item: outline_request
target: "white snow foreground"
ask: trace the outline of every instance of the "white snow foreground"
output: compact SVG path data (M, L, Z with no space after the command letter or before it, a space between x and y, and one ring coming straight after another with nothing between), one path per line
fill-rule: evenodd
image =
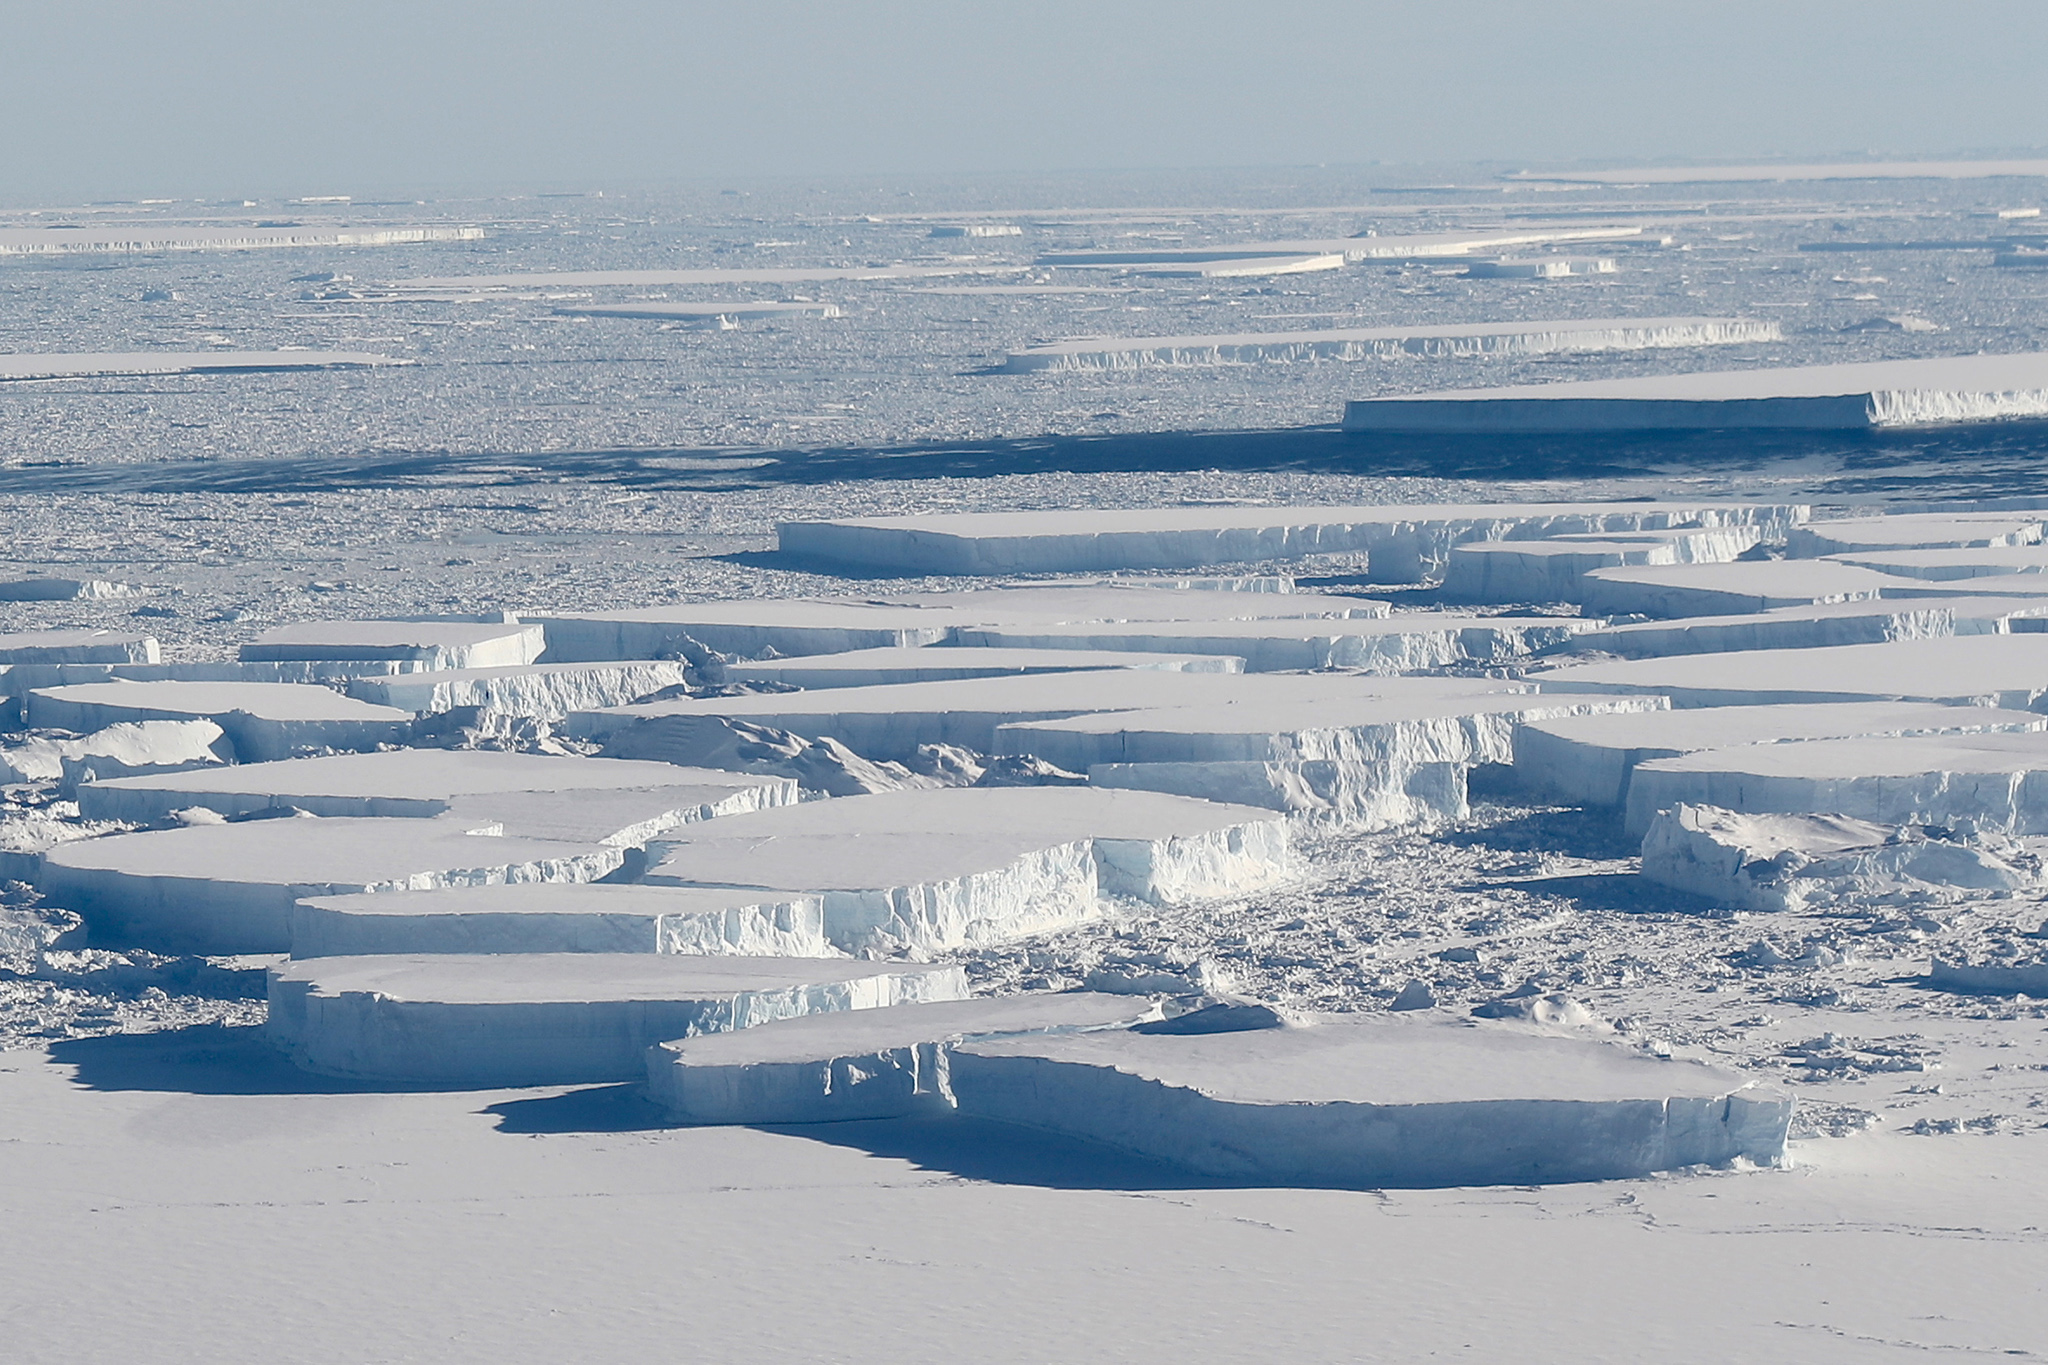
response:
M37 738L20 745L0 748L0 783L58 782L66 795L74 794L79 784L134 775L152 775L220 765L234 761L233 748L220 727L210 721L156 721L117 724L76 739Z
M1576 665L1543 673L1536 677L1545 693L1663 694L1677 707L1878 701L1917 701L2030 710L2048 694L2048 634L2027 633L1965 635L1807 649L1766 649Z
M818 959L571 953L541 954L332 957L287 964L271 971L267 1031L272 1041L303 1069L351 1078L483 1088L638 1080L646 1074L646 1051L657 1043L813 1013L962 999L969 993L959 966Z
M1655 1060L1614 1046L1498 1022L1474 1023L1392 1017L1326 1016L1310 1026L1180 1037L1123 1031L1040 1035L965 1041L951 1048L950 1077L961 1113L1038 1127L1110 1144L1221 1178L1356 1188L1513 1184L1624 1178L1700 1164L1782 1162L1793 1102L1732 1074L1691 1063Z
M1582 536L1567 536L1538 540L1486 541L1452 547L1446 568L1442 594L1449 600L1480 602L1586 602L1585 575L1592 569L1624 566L1720 563L1733 560L1759 543L1763 529L1754 525L1715 527Z
M1842 738L2048 730L2048 716L2028 712L1926 703L1847 702L1832 704L1793 704L1612 712L1556 717L1529 716L1513 731L1513 762L1517 774L1528 787L1556 800L1572 805L1621 806L1626 802L1636 766L1646 761L1741 745Z
M694 1124L810 1123L898 1117L956 1107L950 1080L950 1046L968 1038L1119 1029L1160 1017L1160 1005L1148 997L1085 992L1028 994L798 1017L736 1032L710 1034L660 1043L646 1057L650 1096L682 1122Z
M1927 903L1966 894L2030 889L2039 883L2039 866L2009 840L1957 837L1946 830L1884 824L1835 814L1751 815L1684 803L1654 816L1642 844L1642 875L1651 881L1704 897L1724 907L1774 913L1873 903Z
M308 897L505 882L594 880L620 868L626 853L617 847L498 836L456 819L319 818L310 816L215 824L89 839L52 849L44 855L35 885L51 902L81 913L97 932L178 951L218 954L286 952L290 947L289 915L294 901Z
M822 900L815 896L767 894L752 890L616 884L528 882L309 898L296 902L289 915L291 954L296 958L387 954L629 952L786 957L839 957L824 935Z
M999 942L1080 923L1101 913L1106 896L1170 903L1254 892L1293 873L1286 825L1274 812L1154 793L1071 787L1017 787L894 792L811 803L692 826L653 844L643 881L652 885L738 887L823 897L826 935L841 950L908 948L931 951Z
M1626 826L1633 833L1646 832L1656 814L1686 804L1714 806L1744 814L1830 813L1893 825L1950 825L1959 822L2007 834L2048 834L2048 732L1957 734L1823 740L1714 749L1638 764L1627 797Z
M938 513L785 523L778 526L779 549L793 558L907 573L990 574L1179 569L1218 564L1297 559L1319 554L1365 554L1374 582L1418 582L1442 569L1453 546L1467 542L1670 529L1685 526L1757 525L1772 539L1808 516L1803 504L1662 503L1607 503L1246 508L1078 509L1040 512Z
M482 751L397 750L249 764L212 771L117 779L80 788L79 801L88 818L153 824L194 806L229 816L300 811L327 817L459 818L475 825L495 825L508 834L606 844L633 845L670 826L794 803L799 795L792 779L635 761Z
M1705 429L1856 429L1952 425L2048 416L2048 352L1717 372L1448 391L1348 402L1343 427L1351 432L1487 433Z
M350 621L306 621L265 631L239 649L239 658L251 662L335 660L401 660L425 669L471 669L532 664L546 648L543 628L532 624L461 621Z
M846 653L726 664L719 672L728 682L774 682L801 688L842 688L1125 668L1145 671L1244 672L1243 658L1213 654L1122 652L1094 648L1084 649L930 646L863 650Z
M454 669L349 679L348 694L369 703L424 714L438 714L469 707L500 715L555 721L575 711L625 705L687 681L686 667L678 662L647 660L603 663L541 664Z
M1895 600L1866 599L1770 609L1765 611L1602 626L1576 636L1568 648L1572 651L1599 652L1634 658L1771 649L1803 649L1980 634L2003 634L2028 628L2031 620L2048 614L2048 579L2043 579L2039 599L1946 596Z
M1394 679L1382 696L1363 690L1354 698L1206 706L1111 713L1003 726L997 731L996 752L1035 755L1062 768L1086 773L1095 786L1163 791L1317 817L1357 829L1385 828L1422 820L1457 818L1466 813L1465 771L1474 764L1510 762L1516 727L1535 719L1662 708L1662 698L1608 698L1588 709L1582 699L1482 691L1465 679Z
M1001 369L1009 373L1131 369L1158 366L1191 366L1363 360L1396 356L1455 357L1662 349L1781 340L1779 323L1707 317L1514 322L1211 335L1083 338L1030 347L1009 353Z
M119 723L158 720L210 719L228 733L240 758L252 762L287 758L294 750L309 748L368 750L408 739L414 716L409 712L373 705L317 685L243 682L144 682L115 681L32 689L26 695L26 715L30 726L88 732Z

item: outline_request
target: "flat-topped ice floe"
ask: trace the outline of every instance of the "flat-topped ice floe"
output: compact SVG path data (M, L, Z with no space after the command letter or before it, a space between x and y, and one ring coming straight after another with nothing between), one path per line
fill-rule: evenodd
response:
M542 628L535 625L446 621L308 621L268 630L238 650L241 660L255 662L333 660L403 660L423 669L467 669L530 664L541 655L545 642Z
M1625 803L1635 766L1646 761L1738 745L1839 738L2048 730L2048 715L1983 707L1904 702L1848 702L1844 703L1738 706L1593 714L1527 719L1513 733L1513 762L1519 779L1550 798L1576 805L1619 806Z
M1793 1102L1735 1075L1693 1063L1655 1060L1606 1043L1528 1031L1513 1025L1330 1015L1313 1026L1191 1036L1119 1032L1035 1035L962 1042L951 1049L951 1080L961 1112L1105 1142L1217 1178L1255 1182L1362 1188L1544 1183L1633 1177L1692 1165L1782 1161Z
M1893 580L1881 572L1826 560L1780 561L1624 566L1589 569L1582 577L1583 601L1591 610L1613 614L1631 613L1663 617L1706 616L1878 598Z
M1384 583L1418 582L1442 569L1452 546L1465 542L1668 529L1684 526L1755 525L1776 533L1806 518L1800 505L1669 502L1244 508L1078 509L1027 512L937 513L780 524L779 548L791 557L907 574L983 574L1178 569L1217 564L1297 559L1320 554L1367 555L1372 579Z
M91 808L88 818L149 824L195 806L228 816L297 810L324 817L433 818L446 815L520 836L630 845L674 825L790 804L799 799L795 780L649 762L483 751L399 750L246 764L234 767L96 782L80 790L81 811Z
M1851 518L1807 523L1788 532L1787 551L1796 557L1815 557L1849 552L2032 545L2041 541L2045 524L2040 517L2008 512L1928 513Z
M2030 622L2048 614L2048 579L2043 580L2040 600L2008 597L1939 597L1850 601L1771 609L1760 612L1603 626L1575 636L1569 649L1639 658L1768 649L1801 649L1978 634L2000 634L2033 628Z
M715 324L724 321L805 317L834 318L841 316L841 309L835 304L810 301L728 301L678 302L642 301L629 304L564 306L554 309L557 314L568 316L676 321Z
M464 226L382 226L322 227L310 225L274 226L223 226L133 223L110 227L0 227L0 255L130 254L167 251L228 250L303 247L369 246L481 240L486 235L481 228Z
M954 1107L948 1045L970 1037L1082 1032L1125 1027L1159 1017L1159 1006L1147 997L1078 992L1042 993L803 1016L736 1032L708 1034L659 1044L648 1052L649 1095L682 1122L696 1124L804 1123L889 1118Z
M2031 544L2009 546L1867 550L1850 550L1829 556L1830 561L1857 566L1898 578L1941 582L2048 572L2048 546ZM1964 581L1955 590L1961 592L1974 591L1973 585Z
M2048 733L2035 731L1825 740L1719 748L1644 762L1636 767L1627 798L1626 828L1637 835L1646 831L1657 813L1685 804L1712 806L1739 813L1830 813L1896 825L1947 825L1963 820L2010 834L2048 834Z
M1379 260L1424 260L1457 257L1510 247L1560 242L1620 240L1642 236L1643 228L1637 225L1528 224L1515 227L1416 234L1395 234L1227 243L1193 247L1166 245L1109 250L1043 252L1037 259L1040 265L1083 267L1191 264L1318 253L1342 254L1348 261Z
M1472 617L1415 611L1382 619L1330 621L1232 621L965 628L957 634L962 643L996 648L1196 653L1241 657L1248 672L1264 672L1344 668L1391 674L1457 663L1494 661L1562 644L1598 623L1570 617Z
M1722 563L1736 558L1760 542L1761 527L1729 526L1533 540L1488 541L1456 546L1451 550L1442 587L1447 600L1483 602L1584 602L1587 597L1585 575L1593 569L1628 566Z
M665 730L694 735L698 718L712 716L788 731L812 739L832 736L866 758L910 761L921 745L948 744L987 754L995 751L999 726L1103 712L1228 703L1271 705L1389 695L1455 696L1532 690L1530 686L1495 679L1401 678L1341 674L1293 675L1103 670L819 690L786 694L669 700L574 714L563 723L567 734L606 742L606 752L627 758L663 758L675 753Z
M0 355L0 382L110 376L141 376L203 373L238 373L365 368L406 363L381 354L349 351L231 351L177 352L168 351L127 353L53 353Z
M25 700L29 725L86 732L125 722L203 718L215 721L232 738L238 757L250 762L281 759L302 748L362 750L405 741L414 718L409 712L367 703L318 685L242 682L116 681L31 689Z
M0 664L15 665L96 664L157 664L160 658L159 643L151 636L98 629L61 629L0 634Z
M890 648L729 664L721 670L728 682L772 682L803 688L842 688L1112 669L1132 669L1144 671L1243 672L1243 658L1211 654L1118 652L1096 649L1048 649L933 646L909 648Z
M1796 428L1834 430L1947 425L2048 416L2048 352L1746 370L1447 391L1348 402L1343 427L1355 432L1504 433L1611 430Z
M45 855L36 885L51 900L81 913L96 932L181 951L226 954L284 952L290 948L289 915L293 902L308 897L511 881L589 881L618 869L625 856L620 848L474 834L475 826L462 820L328 819L302 818L271 819L111 836L66 844Z
M2004 856L2018 850L2009 840L1959 839L1947 831L1890 825L1838 815L1742 814L1710 807L1685 804L1657 813L1643 839L1642 874L1648 880L1709 899L1722 907L1770 913L1800 913L1810 906L1845 907L1856 903L1946 900L1969 894L2006 893L2032 888L2038 879L2035 869Z
M1088 776L1100 787L1162 791L1334 819L1355 828L1377 828L1465 814L1465 769L1474 764L1509 762L1515 727L1535 718L1590 714L1578 698L1496 694L1436 695L1416 687L1388 696L1264 706L1245 704L1112 713L1002 727L996 739L999 753L1029 753ZM1662 698L1607 698L1591 711L1605 712L1621 701L1627 710L1664 706Z
M1403 355L1447 357L1670 348L1779 340L1781 330L1776 322L1698 318L1655 318L1516 322L1157 337L1095 337L1044 344L1009 353L1001 369L1011 373L1318 361L1351 361Z
M530 882L309 898L296 903L289 915L291 953L297 958L386 954L471 953L662 953L797 957L839 957L824 936L822 900L814 896L767 895L749 890L617 884Z
M911 648L953 642L959 628L1002 624L1372 617L1389 614L1388 604L1370 599L1323 594L1160 591L1156 588L1090 585L1001 588L876 598L777 599L709 602L591 614L529 617L547 628L549 661L697 656L708 650L745 657L837 654L876 648Z
M905 791L821 801L688 827L653 845L648 884L746 887L823 896L826 934L842 950L903 946L932 951L1001 941L1078 923L1098 913L1105 895L1168 903L1250 892L1273 884L1292 872L1285 824L1274 812L1145 792L1069 787L1024 787Z
M967 984L959 966L797 958L694 957L635 954L532 954L333 957L288 964L271 972L267 1034L298 1066L320 1073L367 1080L424 1083L477 1088L638 1080L646 1076L647 1050L657 1043L815 1013L967 998Z
M1680 707L1871 701L1924 701L2033 711L2048 692L2048 635L2031 633L1970 635L1819 648L1743 651L1577 665L1537 675L1543 692L1664 695Z
M557 720L574 711L624 705L686 682L687 670L681 662L638 660L434 670L348 680L348 695L376 704L427 715L465 708L474 708L505 715Z

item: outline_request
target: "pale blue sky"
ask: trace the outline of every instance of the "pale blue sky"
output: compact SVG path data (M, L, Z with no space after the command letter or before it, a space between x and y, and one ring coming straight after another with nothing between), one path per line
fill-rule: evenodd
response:
M651 0L358 0L318 6L281 0L0 0L0 197L357 192L424 187L581 188L625 180L1501 159L1521 163L2018 149L2048 146L2048 5L2038 0L1696 0L1475 0L1401 4L1104 0L655 3Z

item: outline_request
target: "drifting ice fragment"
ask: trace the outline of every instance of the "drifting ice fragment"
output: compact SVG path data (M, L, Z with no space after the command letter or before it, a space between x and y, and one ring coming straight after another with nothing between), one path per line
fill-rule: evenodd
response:
M290 913L290 949L295 958L385 954L627 952L797 957L838 957L823 935L822 901L812 896L772 896L736 889L540 882L310 898L298 902Z
M574 711L624 705L687 681L686 668L680 663L649 660L608 663L546 664L499 667L454 669L351 679L347 684L350 695L371 703L431 715L471 707L503 715L555 721Z
M1790 560L1662 566L1623 566L1591 569L1583 575L1584 600L1590 609L1609 614L1630 613L1661 617L1709 616L1878 598L1892 581L1885 573L1827 560Z
M245 661L368 660L402 659L424 669L468 669L529 664L539 657L545 644L541 626L468 622L318 621L300 623L268 630L240 648L239 657Z
M1578 665L1543 673L1539 679L1545 693L1662 694L1679 707L1906 700L2030 710L2048 694L2048 636L2037 634L1979 634L1807 649L1771 649Z
M953 1107L949 1049L959 1039L1020 1034L1065 1033L1124 1027L1158 1017L1159 1007L1149 999L1088 993L1048 993L803 1016L737 1032L717 1033L663 1043L649 1050L647 1072L651 1096L683 1122L697 1124L805 1123L888 1118Z
M460 820L322 819L307 817L205 825L80 841L46 853L36 885L53 902L81 912L95 931L173 950L218 954L285 952L290 948L289 915L293 901L308 897L518 881L590 881L619 868L625 854L618 848L482 835Z
M33 727L93 731L118 723L157 720L210 719L220 725L233 741L238 757L251 762L285 758L299 748L366 750L406 740L414 717L409 713L360 701L323 687L303 684L115 681L30 690L25 701L28 721Z
M370 1080L432 1083L476 1088L637 1080L646 1075L648 1048L662 1041L745 1028L800 1015L966 998L966 979L958 966L809 959L573 953L541 954L336 957L288 964L271 972L267 1034L295 1063L311 1071Z
M1840 815L1746 815L1711 807L1682 804L1656 814L1642 842L1642 873L1648 880L1705 897L1728 908L1796 913L1813 906L1844 905L1902 896L1923 900L1958 891L2010 891L2031 887L2038 881L2038 868L2014 860L2018 847L2002 840L1996 848L1951 837L1931 837L1919 827L1875 823Z
M1792 1102L1729 1073L1690 1063L1654 1060L1605 1043L1551 1036L1514 1024L1325 1016L1315 1027L1175 1037L1123 1031L966 1041L952 1049L951 1077L961 1112L1101 1141L1224 1179L1359 1188L1547 1182L1624 1178L1696 1164L1782 1161Z

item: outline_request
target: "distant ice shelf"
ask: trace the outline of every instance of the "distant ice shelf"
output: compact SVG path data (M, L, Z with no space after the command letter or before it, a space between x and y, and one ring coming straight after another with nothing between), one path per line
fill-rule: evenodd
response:
M1148 367L1361 360L1397 356L1447 357L1544 354L1561 352L1654 349L1767 342L1783 339L1778 322L1710 318L1649 318L1568 320L1338 329L1274 333L1075 339L1011 351L1000 369L1009 373L1076 370L1112 370Z
M449 290L490 291L525 288L578 289L613 287L642 288L708 286L750 283L763 284L793 284L834 281L879 281L1022 273L1028 268L1021 265L960 264L936 265L883 264L848 267L690 268L662 270L610 270L416 278L388 283L393 290Z
M1346 431L1493 434L1612 430L1859 429L1933 426L2048 417L2048 353L1975 356L1717 372L1435 392L1348 402L1343 424Z
M1646 167L1574 172L1517 172L1508 179L1615 185L1688 184L1830 180L1915 179L1958 179L2048 176L2048 160L1921 161L1677 167Z
M375 353L347 351L286 351L134 352L18 354L0 355L0 381L46 380L82 377L135 376L204 373L242 373L325 369L352 369L407 364L411 362Z
M335 228L300 225L258 226L196 226L135 224L116 227L0 227L0 255L130 254L167 251L224 250L300 247L370 246L482 240L486 234L481 228L460 226L409 226Z

